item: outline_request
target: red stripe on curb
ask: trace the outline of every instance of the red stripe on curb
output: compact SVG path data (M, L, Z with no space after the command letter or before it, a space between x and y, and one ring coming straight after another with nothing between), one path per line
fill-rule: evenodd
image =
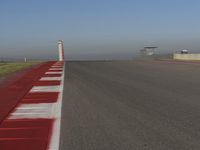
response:
M46 127L35 128L31 127L33 128L15 129L9 130L9 127L7 130L3 129L5 130L0 130L0 139L5 138L42 138L42 139L46 137L48 132L47 130L46 132Z
M63 64L55 64L52 66L57 67L63 67L65 65Z
M30 103L52 103L57 102L58 97L59 93L57 92L38 92L34 93L29 93L22 99L21 103L27 103L25 104Z
M7 120L3 122L0 126L0 129L3 128L8 128L8 130L0 130L0 145L0 149L5 150L13 150L17 149L22 150L46 150L48 143L49 145L49 140L53 124L53 119L26 119L24 120ZM23 129L9 130L10 127L12 127L25 128Z
M48 72L62 72L64 70L48 70Z
M47 74L43 75L43 77L61 77L63 75L59 74Z
M17 128L22 127L33 127L33 123L36 121L37 123L34 124L34 127L44 127L48 126L49 122L51 122L51 119L8 119L4 121L0 126L0 128L10 128L19 127Z

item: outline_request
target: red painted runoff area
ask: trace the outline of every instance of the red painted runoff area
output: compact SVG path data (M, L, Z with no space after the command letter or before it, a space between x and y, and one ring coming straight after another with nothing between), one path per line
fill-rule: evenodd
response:
M27 103L25 104L30 103L53 103L57 101L59 93L57 92L38 92L36 93L29 93L22 99L21 103Z
M64 65L64 61L61 61L56 64L53 66L63 66Z
M24 74L19 78L13 79L13 82L0 88L0 150L46 150L50 144L50 140L52 136L52 131L55 118L42 117L37 120L38 116L28 116L29 113L26 113L26 107L23 108L23 104L30 105L34 104L34 107L40 106L41 103L45 104L52 103L56 103L58 100L59 92L29 92L33 86L61 86L61 80L39 80L43 77L61 77L62 75L58 73L50 74L45 74L48 72L61 72L62 74L61 66L63 66L64 62L51 62L47 62L37 66L31 69ZM13 119L9 116L16 112L12 110L21 110L21 112L15 113L19 115L21 113L23 117L18 116ZM55 63L58 64L59 68L55 67L57 70L52 70L51 66L55 66ZM28 119L20 119L24 117ZM17 109L18 106L21 109Z
M54 119L26 119L24 120L5 120L0 126L0 150L45 150L47 147L51 134L52 127Z
M61 77L63 75L59 74L47 74L43 75L43 77Z
M13 80L13 83L3 87L4 88L0 88L0 124L4 118L9 114L24 96L28 91L32 88L33 82L37 81L55 62L47 62L45 63L44 63L35 68L34 68L29 71L24 75L20 78L18 78L15 80Z
M58 69L56 70L48 70L48 72L61 72L63 71Z

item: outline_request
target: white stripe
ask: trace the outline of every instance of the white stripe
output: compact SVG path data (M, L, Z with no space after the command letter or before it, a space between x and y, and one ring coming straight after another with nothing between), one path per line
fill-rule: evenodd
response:
M64 71L61 82L61 89L58 99L58 103L55 105L54 106L53 111L55 115L55 120L56 118L53 128L52 137L50 143L48 147L48 150L59 150L60 139L60 135L61 121L61 115L62 101L63 97L64 83L65 66L65 65L64 63Z
M35 92L59 92L60 90L60 86L34 86L31 90L30 92L32 93Z
M48 70L63 70L63 68L51 68Z
M52 119L52 116L47 113L33 113L29 114L25 113L27 114L17 114L19 115L15 114L11 115L8 119Z
M47 117L49 113L45 112L46 113L42 112L25 112L23 113L12 113L11 117L12 116L13 117L14 115L17 119L22 118L22 116L26 118L29 118L30 114L32 116L30 117L37 118L37 115L42 115L46 118Z
M60 71L58 72L47 72L44 74L62 74L62 72Z
M60 80L58 81L62 80L62 77L43 77L39 80L42 81L47 81L47 80L49 81Z
M54 118L54 114L53 114L54 112L52 111L54 106L53 105L55 104L48 103L45 103L41 104L23 104L19 106L15 109L13 113L12 112L8 119L26 119L43 118Z
M45 109L45 107L17 107L16 109L22 110L31 109Z

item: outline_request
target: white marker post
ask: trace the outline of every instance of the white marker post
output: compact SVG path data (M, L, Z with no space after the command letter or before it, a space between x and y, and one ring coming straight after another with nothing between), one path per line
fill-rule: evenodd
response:
M59 56L59 61L64 61L64 45L62 40L59 40L58 42Z

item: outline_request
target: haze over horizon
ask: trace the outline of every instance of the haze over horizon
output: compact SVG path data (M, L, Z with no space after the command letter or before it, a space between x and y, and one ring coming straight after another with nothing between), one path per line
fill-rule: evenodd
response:
M184 49L188 49L193 52L200 52L200 46L199 42L200 36L200 22L199 18L200 10L200 1L196 0L170 0L166 1L162 0L108 0L53 0L44 1L34 0L21 0L17 1L11 0L1 0L0 5L0 16L1 20L0 27L0 57L11 58L19 58L23 57L34 58L57 58L57 42L60 38L64 41L65 51L65 55L67 59L118 59L131 58L137 55L139 50L145 46L159 46L158 53L170 53Z

